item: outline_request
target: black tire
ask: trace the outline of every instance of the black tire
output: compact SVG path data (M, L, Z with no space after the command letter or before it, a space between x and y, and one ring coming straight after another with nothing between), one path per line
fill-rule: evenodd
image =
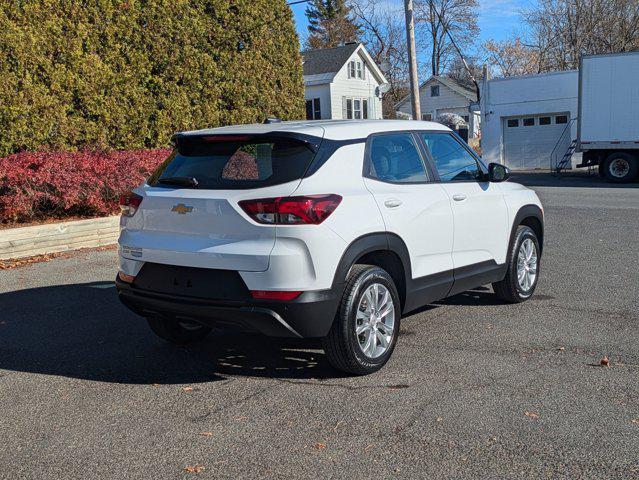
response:
M161 317L147 317L147 321L152 331L161 338L171 343L178 345L182 345L199 341L204 339L210 333L211 328L195 323L183 321L178 321L173 319Z
M632 181L638 176L639 166L637 159L628 153L620 152L609 155L603 163L603 172L606 179L611 182L618 183L627 183Z
M390 275L380 267L360 264L353 266L348 275L345 288L339 308L329 333L323 340L324 349L329 362L334 368L350 374L361 375L371 374L384 366L392 354L396 344L400 326L401 312L400 301L397 289ZM394 309L394 320L392 336L386 351L376 358L372 358L364 354L360 345L360 338L355 334L356 322L356 315L362 298L367 288L375 283L383 285L390 293Z
M519 225L509 251L508 258L507 272L505 278L501 281L492 284L495 294L501 299L509 303L520 303L526 301L533 295L539 279L541 259L539 241L534 231L530 227L523 225ZM530 239L534 244L537 259L536 264L536 276L530 288L524 289L520 284L518 277L518 258L521 247L526 239Z
M606 177L604 167L604 163L602 162L600 162L598 166L598 174L600 178L605 179L606 179Z

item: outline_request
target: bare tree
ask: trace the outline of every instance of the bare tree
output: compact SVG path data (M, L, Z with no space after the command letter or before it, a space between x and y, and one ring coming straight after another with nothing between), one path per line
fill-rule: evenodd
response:
M539 73L541 67L539 53L538 49L525 45L518 36L513 38L501 41L489 40L482 45L482 49L486 63L490 66L493 75L500 77L518 76L529 74Z
M389 83L389 90L383 95L383 114L385 118L395 118L395 110L394 105L408 93L408 62L406 49L405 30L401 8L396 9L380 6L377 0L355 0L351 5L354 17L361 30L361 39L374 60L383 71Z
M456 57L450 62L445 75L454 80L459 84L469 89L474 91L476 87L472 78L481 79L483 72L483 67L478 62L476 57L468 57L466 60L466 66L460 57Z
M477 0L420 0L416 3L417 19L423 43L429 45L431 70L432 75L440 75L447 70L448 65L458 54L451 42L446 30L452 35L460 50L467 50L474 45L479 34L479 28L477 22L479 5Z
M598 54L630 51L639 49L639 4L637 0L540 0L538 5L523 12L524 20L530 28L530 43L536 49L539 60L539 71L548 71L574 69L578 68L580 56L587 54Z

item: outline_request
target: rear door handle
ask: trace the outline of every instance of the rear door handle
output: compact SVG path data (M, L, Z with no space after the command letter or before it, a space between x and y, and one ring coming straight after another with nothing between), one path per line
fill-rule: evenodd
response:
M468 197L465 195L461 194L457 194L452 196L453 200L459 202L464 200Z
M389 199L384 202L384 205L389 208L395 208L400 206L401 204L402 206L402 201L398 199Z

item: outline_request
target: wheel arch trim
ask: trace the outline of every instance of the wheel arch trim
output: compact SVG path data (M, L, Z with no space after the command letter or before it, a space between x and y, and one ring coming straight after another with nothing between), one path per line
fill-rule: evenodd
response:
M517 212L512 223L508 246L510 255L510 248L515 237L518 226L522 224L523 221L529 218L534 218L539 222L540 234L538 239L540 250L540 257L542 253L545 233L544 224L544 215L542 209L537 204L528 204L521 207ZM507 262L511 259L507 258Z
M342 255L335 273L333 284L333 288L344 283L349 271L358 259L367 254L376 251L388 251L396 254L399 258L403 266L406 284L411 281L412 275L410 257L407 246L404 242L398 235L387 232L374 232L359 237L350 243Z

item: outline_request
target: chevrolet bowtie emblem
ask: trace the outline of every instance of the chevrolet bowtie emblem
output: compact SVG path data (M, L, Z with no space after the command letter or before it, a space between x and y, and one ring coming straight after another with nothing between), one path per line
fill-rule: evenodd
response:
M192 212L193 208L192 206L188 206L184 204L180 203L172 207L171 211L180 214L184 214Z

